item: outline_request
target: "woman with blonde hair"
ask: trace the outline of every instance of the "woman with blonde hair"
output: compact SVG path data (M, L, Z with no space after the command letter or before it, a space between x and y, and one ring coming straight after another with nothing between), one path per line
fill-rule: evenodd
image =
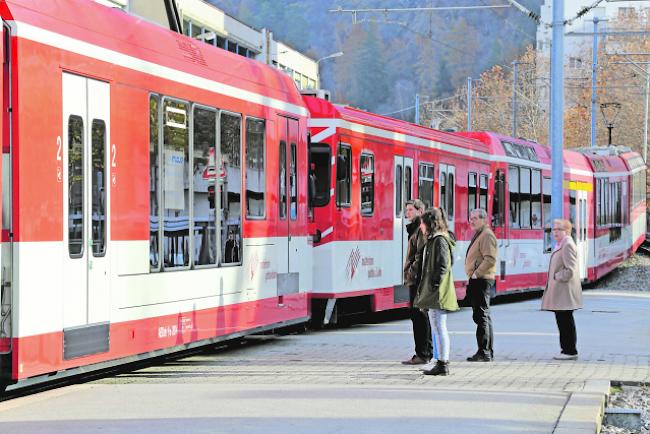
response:
M453 257L453 250L456 243L449 235L446 220L442 211L437 207L422 215L420 228L427 240L423 251L421 279L419 284L413 306L428 312L432 333L432 338L436 344L438 352L438 359L435 366L427 366L424 375L448 375L450 346L449 336L446 325L447 312L459 310L456 296L452 271Z
M553 223L553 235L556 245L550 259L546 286L542 300L541 310L554 311L560 337L561 353L553 358L557 360L574 360L578 359L576 326L573 316L573 311L582 308L582 290L579 273L576 245L571 236L572 225L570 221L562 219L555 219Z

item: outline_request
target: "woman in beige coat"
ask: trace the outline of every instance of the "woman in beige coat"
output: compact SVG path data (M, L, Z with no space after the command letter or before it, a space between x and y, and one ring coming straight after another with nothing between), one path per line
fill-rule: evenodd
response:
M578 356L576 345L577 339L575 323L573 316L573 311L582 308L582 291L579 274L576 245L570 235L572 226L568 220L556 219L553 224L553 236L556 242L556 246L551 256L547 278L547 283L542 300L542 310L554 311L559 332L560 338L561 353L553 358L557 360L576 360Z

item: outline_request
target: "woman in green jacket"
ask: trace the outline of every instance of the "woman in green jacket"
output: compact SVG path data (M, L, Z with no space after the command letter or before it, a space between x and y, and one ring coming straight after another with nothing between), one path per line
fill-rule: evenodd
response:
M435 365L424 371L424 375L449 375L449 359L450 345L446 322L448 312L459 310L456 295L452 271L453 253L455 242L449 234L445 216L439 208L434 208L422 215L420 229L427 239L422 260L422 275L415 300L413 305L422 310L428 310L432 332L432 336L438 349L438 359Z

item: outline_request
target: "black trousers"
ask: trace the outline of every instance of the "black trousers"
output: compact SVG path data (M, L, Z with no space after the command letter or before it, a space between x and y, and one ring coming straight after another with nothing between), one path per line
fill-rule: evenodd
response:
M576 348L577 342L577 334L572 310L568 310L566 311L555 311L555 315L560 337L560 344L562 353L569 355L577 355L578 353Z
M477 353L481 354L488 357L493 357L493 328L490 313L490 290L494 282L484 279L470 279L468 284L467 291L473 310L473 320L477 326L476 337L478 349Z
M415 354L422 359L428 360L433 357L433 350L431 330L428 313L412 307L411 310L411 317L415 347ZM409 287L411 306L413 306L413 302L417 288L416 286L411 286Z

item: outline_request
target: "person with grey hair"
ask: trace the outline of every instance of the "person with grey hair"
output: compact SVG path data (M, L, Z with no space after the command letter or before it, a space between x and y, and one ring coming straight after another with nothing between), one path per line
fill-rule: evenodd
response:
M415 354L409 359L402 361L402 364L413 365L427 364L433 356L433 347L430 322L427 313L413 307L414 300L420 280L423 250L426 243L426 239L420 230L420 218L425 210L425 205L420 199L406 202L405 211L406 217L410 221L406 226L409 239L406 257L403 269L404 284L409 288L409 292L411 311L411 317L415 347Z
M468 248L465 263L465 271L469 279L468 281L466 298L470 300L473 311L473 320L477 326L476 337L478 349L475 354L466 359L472 362L491 362L494 356L493 347L493 330L490 312L490 293L495 284L497 253L497 244L495 235L488 226L487 213L482 209L473 209L470 214L469 222L474 234Z

